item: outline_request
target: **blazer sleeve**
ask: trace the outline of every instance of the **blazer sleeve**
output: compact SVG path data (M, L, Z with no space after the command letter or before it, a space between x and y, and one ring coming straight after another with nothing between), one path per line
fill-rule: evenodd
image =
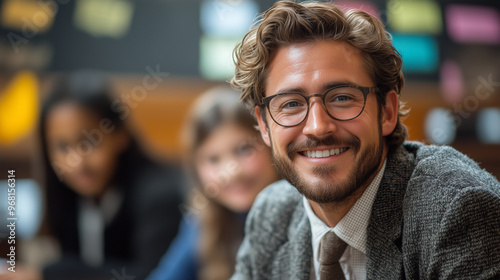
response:
M500 279L500 199L499 194L487 189L470 187L461 190L454 198L444 214L440 225L440 229L431 253L430 264L426 279Z
M262 191L257 197L247 217L245 228L245 236L237 255L237 261L234 274L231 279L235 280L258 279L273 279L273 266L277 261L284 267L295 264L288 264L278 261L280 253L287 254L290 252L282 248L289 240L290 228L295 233L301 232L299 227L300 217L305 217L302 206L302 197L295 188L286 181L282 180L272 184ZM297 221L294 218L297 211L301 213ZM291 277L280 275L280 279L291 279ZM310 244L310 235L306 235L307 244ZM305 256L305 259L309 260L310 256ZM307 226L304 230L310 230ZM299 270L303 268L298 265Z

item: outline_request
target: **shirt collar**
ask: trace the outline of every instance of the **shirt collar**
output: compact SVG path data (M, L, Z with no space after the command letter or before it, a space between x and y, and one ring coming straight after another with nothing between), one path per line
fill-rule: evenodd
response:
M366 249L367 229L373 203L385 170L386 162L385 160L381 169L368 187L345 216L341 220L333 229L329 227L317 217L310 206L309 201L303 196L303 202L305 210L310 222L312 235L313 254L316 260L317 249L322 238L328 231L333 231L344 241L350 246L366 254Z

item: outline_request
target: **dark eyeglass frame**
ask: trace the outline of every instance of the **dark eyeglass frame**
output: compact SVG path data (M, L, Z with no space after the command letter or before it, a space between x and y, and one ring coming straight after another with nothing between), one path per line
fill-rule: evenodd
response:
M361 115L364 110L368 93L373 92L380 92L380 89L377 87L367 87L355 85L337 85L326 90L323 94L319 94L305 95L299 92L283 92L279 93L263 98L260 106L266 107L269 114L275 123L283 127L293 127L299 125L304 122L307 118L309 113L310 107L310 98L315 97L321 97L322 101L322 105L325 110L330 117L336 120L343 121L347 121L352 120L356 118ZM364 99L363 106L360 112L355 116L351 118L347 119L340 119L332 116L326 107L325 100L327 94L331 91L338 88L343 88L345 87L354 88L358 89L363 93ZM283 125L277 122L274 118L270 110L270 106L269 105L272 99L276 97L285 94L297 94L305 98L307 105L307 110L305 115L303 119L299 123L292 125Z

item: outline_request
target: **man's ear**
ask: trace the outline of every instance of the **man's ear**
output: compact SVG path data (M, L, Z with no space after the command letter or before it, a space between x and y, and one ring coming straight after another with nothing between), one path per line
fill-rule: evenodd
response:
M269 146L271 146L271 144L269 134L269 130L266 122L262 117L262 116L259 105L258 107L257 105L254 110L255 110L255 114L257 119L261 135L265 143Z
M396 126L398 121L399 101L397 93L393 89L387 93L385 103L386 103L383 109L382 114L382 135L385 136L390 135L394 130Z

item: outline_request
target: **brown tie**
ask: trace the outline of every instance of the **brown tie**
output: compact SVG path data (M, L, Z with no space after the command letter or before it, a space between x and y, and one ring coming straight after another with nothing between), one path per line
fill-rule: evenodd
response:
M347 244L343 241L333 232L329 232L324 235L320 242L319 251L319 264L320 262L319 272L320 280L344 280L345 278L344 274L339 263L339 259L340 259L347 246Z

